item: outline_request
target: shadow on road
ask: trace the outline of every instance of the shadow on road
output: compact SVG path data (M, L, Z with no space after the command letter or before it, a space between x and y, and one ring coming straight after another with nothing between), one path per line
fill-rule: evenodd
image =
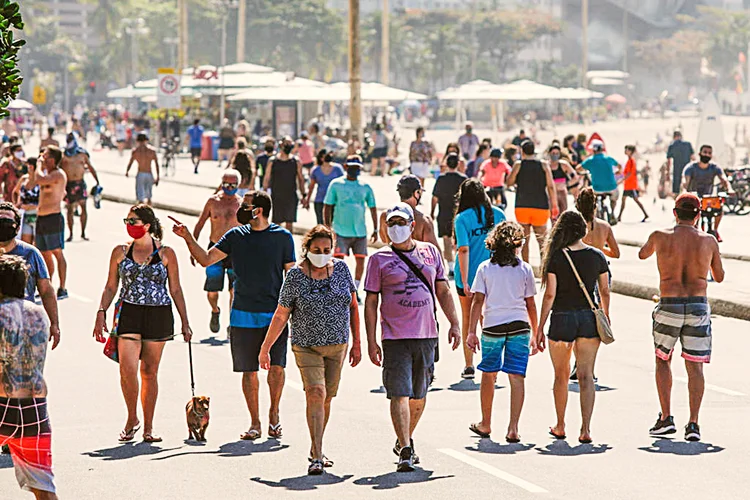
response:
M448 390L461 392L478 391L480 390L480 385L472 380L463 380L453 384L448 387ZM506 386L496 385L495 384L495 390L502 389Z
M648 447L641 447L637 449L651 453L674 454L674 455L689 456L699 455L724 451L725 448L708 443L698 442L674 441L670 439L657 439Z
M342 483L352 478L352 475L338 476L327 472L319 476L312 476L306 475L290 478L284 478L277 482L262 479L259 477L251 478L251 481L267 486L275 488L284 488L293 491L305 491L316 490L320 486L334 485Z
M595 388L596 392L605 392L617 390L617 388L596 384ZM580 388L578 383L574 383L570 382L568 388L569 392L580 393Z
M371 389L370 392L370 393L375 394L386 394L386 389L381 384L381 386L375 389Z
M536 445L532 443L528 444L518 443L511 443L503 444L495 442L488 438L481 438L475 447L469 446L465 447L466 450L482 453L495 454L511 455L532 449Z
M222 444L219 448L214 450L194 451L185 451L169 455L154 458L153 460L164 460L182 456L203 454L214 455L221 457L244 457L253 455L257 453L276 452L290 447L286 444L281 444L277 439L268 439L261 443L257 443L250 441L239 441ZM192 447L198 447L206 445L204 444L200 445L193 441L190 441L185 444ZM174 448L179 449L184 447Z
M225 340L218 339L214 336L204 339L200 340L198 344L204 345L215 346L219 346L228 345L230 341L227 339L223 339Z
M607 444L593 445L595 444L580 444L574 447L570 446L566 440L557 440L543 448L535 448L541 455L556 456L575 456L596 454L600 454L612 449L612 447Z
M411 472L401 473L397 472L393 472L377 476L364 477L354 481L354 484L361 486L369 486L376 490L385 490L397 488L403 484L412 484L429 482L435 480L455 477L453 475L443 476L437 476L433 477L434 472L418 468Z
M132 443L125 443L116 447L103 449L82 453L82 455L88 455L89 457L102 459L106 461L117 460L131 459L139 456L152 455L160 453L179 449L179 447L175 448L163 448L157 445L143 442Z

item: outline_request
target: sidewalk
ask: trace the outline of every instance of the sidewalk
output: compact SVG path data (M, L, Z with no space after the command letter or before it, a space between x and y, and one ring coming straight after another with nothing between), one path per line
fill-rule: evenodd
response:
M714 314L746 320L750 320L750 293L746 283L750 273L750 262L726 259L724 263L727 273L726 280L722 284L713 283L709 284L709 296ZM622 258L612 262L613 282L613 292L648 300L658 293L658 277L655 258L645 261L640 261L637 256L638 249L633 247L622 247ZM207 187L164 181L154 189L155 208L196 216L201 212L210 192ZM135 202L135 178L125 179L121 171L115 174L103 164L99 169L106 200L129 204ZM316 223L314 212L300 208L298 212L298 221L294 227L295 234L303 234ZM532 247L532 263L538 265L538 251ZM208 163L202 167L206 170L218 172L214 164ZM630 227L626 224L617 225L618 233L623 226ZM368 216L367 221L369 227L370 221Z

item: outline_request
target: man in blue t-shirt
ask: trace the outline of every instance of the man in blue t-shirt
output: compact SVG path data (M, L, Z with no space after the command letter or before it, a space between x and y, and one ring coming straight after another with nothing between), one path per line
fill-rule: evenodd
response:
M699 161L691 163L684 169L682 183L683 191L696 193L700 198L713 195L715 181L718 180L722 190L728 193L732 191L730 184L721 167L711 162L713 153L712 146L708 145L702 145L699 151ZM723 242L717 230L723 217L723 211L719 211L716 216L714 230L718 241Z
M3 201L0 205L0 254L16 255L22 257L28 265L28 276L26 287L25 299L31 302L35 302L35 292L38 291L44 308L50 320L50 337L53 342L52 349L58 345L60 338L57 301L54 289L51 284L49 273L40 251L35 247L20 240L16 239L21 223L21 215L13 204Z
M198 167L200 163L202 152L202 141L204 132L204 128L200 124L200 119L195 119L192 126L187 129L187 139L186 141L189 145L191 160L194 166L194 173L198 174Z
M613 158L604 152L604 145L602 141L598 140L593 140L591 146L594 154L582 162L581 168L587 170L591 173L591 182L594 192L598 194L609 194L611 203L612 213L615 213L616 204L619 197L618 188L615 171L619 174L622 170L622 166Z
M243 373L242 387L251 415L251 427L240 436L247 441L261 437L261 426L258 404L259 383L258 376L260 350L278 303L279 294L285 272L295 265L294 242L291 233L277 225L269 223L268 219L272 206L271 198L266 192L250 191L245 196L236 217L242 225L231 229L208 251L200 246L184 225L174 225L173 232L185 240L192 256L201 266L206 267L218 263L229 256L235 276L235 289L230 316L230 342L234 371ZM268 379L271 403L269 411L269 436L273 438L281 437L281 429L279 421L279 403L284 383L284 370L286 363L288 329L286 328L270 350L271 364Z

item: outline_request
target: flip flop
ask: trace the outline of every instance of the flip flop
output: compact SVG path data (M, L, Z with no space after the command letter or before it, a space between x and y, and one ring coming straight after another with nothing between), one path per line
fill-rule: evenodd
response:
M241 434L240 439L243 440L248 440L252 441L257 439L261 437L261 432L258 430L254 429L250 429L250 430Z
M162 442L162 438L157 436L155 436L152 434L144 434L143 439L144 442L149 443L157 443Z
M119 438L119 442L129 442L133 440L136 434L140 428L140 424L130 429L124 429L120 434Z
M580 438L579 439L579 443L582 444L590 444L594 441L590 438L586 439Z
M275 425L271 424L269 424L268 432L269 436L276 439L281 438L283 434L281 424L280 422Z
M549 434L556 439L561 440L567 439L565 434L560 435L556 434L550 427Z
M490 434L482 431L478 428L477 424L471 424L469 428L470 430L471 431L477 435L482 438L490 438Z
M519 438L511 438L507 436L506 437L505 439L507 443L516 444L521 442L520 436Z

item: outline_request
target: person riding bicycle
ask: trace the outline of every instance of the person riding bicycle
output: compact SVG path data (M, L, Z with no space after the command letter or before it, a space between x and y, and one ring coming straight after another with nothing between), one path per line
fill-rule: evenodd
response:
M716 164L711 162L713 149L711 145L702 145L700 149L699 161L691 163L684 171L682 184L683 188L683 192L694 192L701 198L713 195L715 181L718 177L720 186L724 192L730 193L732 190L728 180L724 173L723 169ZM723 212L719 211L715 218L714 231L717 239L720 243L722 240L719 235L718 228L723 216Z
M606 195L610 196L611 212L614 215L616 206L619 196L618 186L615 174L622 172L622 167L619 162L604 152L604 143L599 140L592 140L591 145L594 154L582 162L579 168L590 171L591 177L591 184L594 191L597 195ZM613 216L610 223L615 225L616 221Z

